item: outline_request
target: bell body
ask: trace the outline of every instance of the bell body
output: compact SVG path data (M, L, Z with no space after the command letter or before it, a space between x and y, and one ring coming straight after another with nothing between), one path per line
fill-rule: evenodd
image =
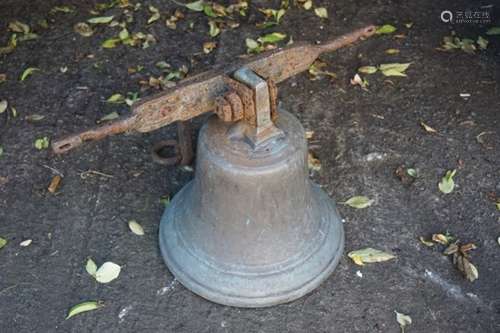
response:
M243 122L232 124L224 123L214 116L210 118L200 131L197 150L197 162L194 180L189 183L175 196L163 215L160 226L160 247L166 264L175 277L186 287L202 297L221 304L243 307L263 307L291 301L302 296L316 287L333 272L342 254L344 241L343 227L334 202L317 186L311 183L308 176L307 156L308 152L303 128L297 119L287 112L280 110L276 126L284 133L254 148L244 136L247 125Z

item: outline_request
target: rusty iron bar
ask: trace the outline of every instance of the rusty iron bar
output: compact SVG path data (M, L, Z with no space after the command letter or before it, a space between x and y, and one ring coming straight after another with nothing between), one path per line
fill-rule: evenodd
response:
M240 68L247 67L263 78L277 83L306 70L322 53L330 52L351 44L363 38L371 37L375 32L376 27L371 25L354 31L320 45L313 45L309 43L296 43L290 46L270 51L225 67L224 70L205 72L182 81L175 87L159 94L141 100L132 107L132 115L117 120L113 122L78 133L53 142L52 147L55 154L63 153L77 147L86 141L97 140L116 134L127 132L149 132L167 125L176 121L185 121L207 112L214 111L217 106L218 97L222 96L230 90L235 81L231 79L230 75ZM242 100L245 121L255 122L255 113L252 117L249 110L256 110L249 107L245 96Z

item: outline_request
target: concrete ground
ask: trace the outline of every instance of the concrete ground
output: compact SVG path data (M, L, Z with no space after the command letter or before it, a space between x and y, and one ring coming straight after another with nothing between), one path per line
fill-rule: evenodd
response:
M116 35L120 29L100 25L92 37L85 38L73 31L73 25L91 17L92 2L5 0L0 4L0 46L8 44L8 23L16 19L30 25L40 38L19 43L13 53L0 56L0 73L8 77L0 86L0 98L18 111L14 118L10 108L0 115L0 236L9 242L0 251L0 331L11 332L400 332L394 310L412 316L406 332L500 332L500 293L498 279L500 272L500 213L494 202L500 194L500 94L500 36L486 36L487 27L500 26L500 12L487 1L418 1L314 1L315 7L328 7L329 19L324 20L292 3L280 25L261 31L254 24L264 20L257 7L279 8L278 1L252 1L247 17L237 17L240 27L223 31L213 39L209 37L206 15L187 11L174 31L163 24L178 6L172 1L144 1L128 30L153 34L158 42L145 49L121 45L109 50L99 47L103 41ZM162 261L158 245L158 223L164 208L161 197L173 195L194 176L189 170L155 164L150 157L151 146L160 139L175 137L174 125L148 134L119 136L85 146L60 157L34 147L35 140L45 136L52 140L95 124L98 119L114 111L124 115L130 111L126 104L112 105L104 101L114 93L139 92L140 98L155 93L154 87L142 91L138 82L161 74L155 63L165 60L175 68L186 65L192 75L225 63L246 52L245 39L278 30L296 40L320 41L371 23L395 25L399 30L322 57L337 79L312 80L304 73L279 85L282 105L298 117L306 129L315 132L309 146L323 166L311 176L338 202L360 194L375 200L373 205L362 210L340 205L341 215L345 218L346 252L370 246L397 255L395 260L358 267L345 255L333 275L313 292L289 304L260 309L239 309L214 304L191 293L175 280ZM469 254L480 275L476 281L468 282L442 252L443 246L426 247L418 238L446 232L478 247ZM368 92L349 82L360 66L411 61L406 77L385 77L379 73L362 76L369 81ZM444 52L436 50L453 29L459 37L476 39L480 35L490 40L487 49L470 54L459 50ZM123 266L119 278L108 284L97 284L84 268L88 256L99 264L110 260ZM441 11L464 12L468 9L490 12L490 24L446 24L440 20ZM85 300L102 300L105 307L65 320L68 308ZM455 190L445 196L436 186L447 170L457 169ZM405 184L393 173L399 165L415 168L419 177L411 184ZM56 194L47 192L48 183L58 171L65 176ZM142 238L129 232L127 221L135 218L146 230ZM160 9L161 19L148 25L148 4ZM203 41L215 41L218 47L208 55L202 53ZM28 66L41 69L22 82L18 79ZM120 16L124 9L115 7L98 14ZM74 11L49 13L55 6L73 6ZM143 65L143 70L129 75L127 68ZM421 121L437 130L434 134L424 131ZM400 49L400 54L386 55L388 48ZM27 248L19 245L27 238L33 241ZM47 18L48 29L36 24ZM45 117L33 122L33 114ZM194 122L197 130L203 119Z

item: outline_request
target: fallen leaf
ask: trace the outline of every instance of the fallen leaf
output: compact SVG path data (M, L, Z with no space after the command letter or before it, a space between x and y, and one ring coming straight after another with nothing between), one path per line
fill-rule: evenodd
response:
M432 240L443 245L448 245L453 239L453 237L442 234L433 234L432 236Z
M167 207L170 203L170 197L169 195L165 195L161 197L159 201L164 207Z
M385 25L378 27L376 31L376 34L390 34L396 31L396 27L393 27L395 26L389 24L385 24Z
M420 122L420 124L424 129L426 132L431 133L437 133L437 130L436 130L423 122Z
M40 138L36 139L34 144L36 149L40 150L47 149L49 146L49 141L48 137L42 137L44 138Z
M130 36L130 35L127 29L125 28L123 28L119 33L118 38L119 36L119 39L123 41L127 40Z
M0 101L0 114L1 114L7 110L8 105L8 101L7 100L4 100Z
M102 266L101 265L97 271L96 270L95 279L100 283L108 283L112 281L118 277L120 273L121 269L122 268L118 265L112 262L105 262Z
M140 236L144 235L144 231L141 225L135 220L130 220L128 223L129 229L135 234Z
M336 78L336 74L330 71L326 70L326 68L328 65L327 63L317 59L309 66L308 72L311 80L318 80L322 78L323 76L327 76L331 78L332 79Z
M314 131L305 131L305 138L309 140L310 139L312 139L314 135Z
M0 83L2 83L6 81L7 79L7 75L5 74L0 74Z
M2 146L0 144L0 157L2 157L4 152L4 150Z
M12 34L8 42L7 46L3 47L0 47L0 54L7 54L12 53L15 49L17 45L17 36L14 32L14 34Z
M320 171L321 169L321 164L320 160L315 157L312 152L309 152L308 155L308 165L310 170L316 171Z
M245 38L245 43L247 47L247 51L250 52L256 53L260 52L261 48L261 47L258 42L253 39L249 38Z
M357 69L358 72L366 74L373 74L373 73L377 72L377 67L373 66L363 66Z
M74 9L68 6L54 6L50 11L51 14L53 14L57 12L65 13L69 13L74 12Z
M383 75L388 76L401 76L405 77L406 76L405 72L407 68L412 64L410 63L391 63L387 64L380 64L379 68Z
M405 333L404 332L405 327L412 324L412 320L411 317L405 314L394 311L396 315L396 319L401 329L401 333Z
M119 118L119 114L115 111L104 116L95 122L98 124L104 122L113 120Z
M352 79L350 81L351 85L358 85L364 90L369 90L367 89L368 85L369 85L367 80L362 78L359 74L356 73Z
M371 263L382 262L397 258L394 255L378 250L371 248L365 248L358 250L349 252L348 257L352 259L356 264L361 266L365 263Z
M104 41L101 46L104 48L115 48L121 41L121 39L119 38L111 38Z
M400 50L398 49L391 48L386 50L385 49L385 53L389 55L399 54L400 52Z
M148 19L147 24L150 24L160 19L160 13L158 9L151 5L148 8L149 10L152 14L152 16Z
M481 36L478 36L478 38L476 42L481 50L485 50L487 48L489 41Z
M86 301L73 306L69 311L67 315L66 320L74 316L84 312L95 310L103 306L103 303L99 301Z
M37 114L32 114L34 115L30 115L26 116L26 120L29 122L36 122L41 120L45 118L45 116Z
M426 240L421 236L419 238L420 242L429 247L431 247L435 245L433 242Z
M125 102L125 98L122 94L118 94L118 93L110 96L106 101L106 102L111 103L120 104Z
M86 268L87 273L95 278L97 270L97 266L94 261L90 258L89 257L86 263L85 270Z
M25 69L22 74L20 78L20 81L23 81L34 72L39 70L39 68L32 67L28 67L30 68Z
M455 184L453 178L454 177L456 173L456 169L452 170L448 170L445 175L439 183L438 186L439 189L442 193L447 194L451 193L453 191Z
M449 245L448 246L443 252L444 255L450 255L455 253L458 252L459 248L457 244L454 243Z
M22 241L19 245L22 247L26 247L30 245L32 242L32 240L30 239L29 239Z
M465 278L471 282L475 281L479 276L477 268L466 258L463 255L455 254L454 259L454 261L459 271L461 271Z
M8 242L7 240L1 237L0 238L0 249L4 247Z
M287 35L283 33L276 32L272 32L274 33L267 34L258 38L258 41L262 43L272 43L270 44L276 43L286 38Z
M209 26L209 35L212 37L216 37L220 32L220 30L217 25L215 21L211 20L208 22Z
M412 168L408 168L406 171L407 174L412 177L415 178L417 177L417 172L416 170Z
M114 16L102 16L100 17L94 17L87 20L88 23L93 24L105 24L109 23L113 20Z
M8 26L9 30L20 33L27 34L30 32L30 28L29 25L26 24L16 20L11 22L10 22Z
M304 2L303 5L302 5L305 10L309 10L311 9L313 4L312 0L308 0Z
M87 23L81 22L74 24L74 31L80 34L81 36L88 37L92 36L94 32L90 26Z
M500 35L500 27L492 27L491 29L490 27L486 33L486 35Z
M55 175L52 179L48 187L48 191L51 193L55 193L57 190L59 186L62 179L61 176L57 175Z
M190 2L192 3L185 4L185 7L193 11L195 11L200 12L204 10L204 1L202 0L197 0L199 1Z
M324 7L318 7L314 9L315 14L319 17L324 19L328 18L328 12L326 8Z
M405 23L405 27L409 29L413 26L413 22L407 22L409 23Z
M354 208L361 209L366 208L372 205L374 201L373 199L369 199L368 197L364 196L356 196L352 197L346 201L341 203L349 206Z
M214 42L206 42L204 43L203 44L203 51L205 54L209 54L210 53L215 49L217 44Z

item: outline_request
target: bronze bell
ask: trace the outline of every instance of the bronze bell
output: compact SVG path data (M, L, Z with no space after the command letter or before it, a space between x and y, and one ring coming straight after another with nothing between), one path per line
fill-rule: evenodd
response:
M334 202L317 186L308 179L307 157L308 153L303 127L293 115L277 108L277 93L275 84L308 69L321 53L333 51L374 34L376 26L370 25L319 45L298 43L244 60L224 69L206 72L185 80L174 88L134 104L132 113L115 121L52 142L53 151L57 154L64 153L86 142L125 132L149 132L175 122L182 122L215 109L215 113L202 128L198 140L195 178L175 196L161 219L159 241L162 254L169 269L184 286L203 297L221 304L245 307L261 307L287 302L298 298L317 287L335 268L343 251L344 239L343 227ZM166 145L173 145L182 156L161 161L166 164L190 160L190 137L186 128L179 126L179 144L167 140Z
M234 78L248 85L255 93L256 125L252 125L244 119L238 122L224 122L214 115L203 125L198 139L195 178L175 196L163 215L160 225L160 248L166 264L177 279L185 286L202 297L221 304L243 307L264 307L297 299L315 288L332 273L342 254L344 242L343 226L334 203L325 192L311 182L308 176L308 150L303 127L294 116L280 109L275 123L271 119L268 84L246 68L235 72Z

